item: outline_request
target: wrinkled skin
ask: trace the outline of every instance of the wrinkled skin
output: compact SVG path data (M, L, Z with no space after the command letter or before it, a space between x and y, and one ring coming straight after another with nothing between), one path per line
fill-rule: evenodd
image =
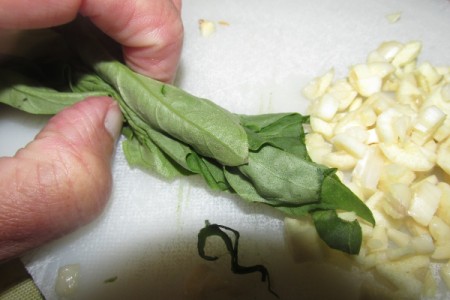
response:
M89 222L101 213L109 197L112 183L111 174L111 160L122 123L122 117L119 107L112 99L105 97L97 97L87 99L72 106L55 115L32 142L11 157L0 157L0 261L21 255L27 251L46 242L59 237ZM162 81L171 82L175 75L182 47L183 29L180 14L181 0L38 0L33 1L19 0L3 0L0 9L0 30L42 28L64 24L73 20L78 13L87 17L100 29L122 45L125 61L135 71Z

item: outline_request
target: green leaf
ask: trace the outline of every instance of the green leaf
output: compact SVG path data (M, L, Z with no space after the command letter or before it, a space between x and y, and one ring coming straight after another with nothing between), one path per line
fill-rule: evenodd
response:
M268 145L263 147L257 152L250 152L248 165L239 166L239 169L249 180L261 196L268 200L275 200L277 203L282 202L299 205L319 201L322 182L324 177L324 168L290 153Z
M357 254L359 253L362 240L362 233L360 225L357 221L350 222L340 219L334 210L318 210L320 211L315 211L311 214L317 231L320 237L332 248L337 249L352 254Z
M230 189L230 186L224 175L223 166L219 165L208 159L200 157L197 153L191 153L186 159L190 171L202 175L205 181L211 189L224 191Z
M113 276L104 280L104 282L105 284L112 283L116 282L118 278L117 274L116 276Z
M231 271L236 274L247 274L257 272L261 273L261 281L265 281L267 280L269 292L278 298L278 296L271 288L270 278L268 270L263 265L245 266L240 265L238 259L239 241L240 235L238 231L226 226L215 224L210 224L207 220L205 225L206 226L199 231L198 236L197 248L199 254L203 259L211 261L217 260L220 257L207 255L205 251L206 240L211 236L217 236L222 239L225 244L227 250L231 257ZM234 243L233 241L225 231L231 232L234 236Z
M64 108L82 100L90 96L99 96L106 94L101 91L75 93L71 92L61 92L53 88L46 86L33 78L29 78L17 71L6 68L0 68L0 102L11 106L26 112L37 114L56 114Z
M60 47L63 51L53 52L47 57L40 55L38 59L16 59L0 64L0 101L29 112L52 114L90 95L109 95L118 101L126 121L123 132L127 139L123 142L123 150L130 165L145 169L167 178L181 175L200 174L211 189L235 193L244 200L269 205L289 215L298 216L312 213L319 235L331 246L353 254L361 242L361 231L357 223L346 223L337 217L336 210L354 211L358 216L374 225L375 221L372 214L362 201L341 182L335 174L335 170L312 162L307 152L303 125L309 123L309 117L295 113L271 114L253 116L232 114L210 101L192 95L176 87L162 83L135 73L109 54L103 46L89 34L80 34L75 36L76 47ZM58 43L67 43L61 35ZM77 49L75 53L68 50Z
M248 158L248 142L245 130L240 126L238 118L234 115L208 100L196 97L174 86L165 84L144 76L137 74L121 63L114 61L105 61L95 63L94 68L103 79L119 91L124 104L139 118L154 129L165 133L184 143L188 144L197 152L202 155L213 158L225 165L234 166L246 163Z
M255 151L259 150L264 145L268 144L281 149L304 159L310 160L306 148L304 141L305 135L303 125L309 123L309 117L301 115L297 113L280 113L276 114L252 115L241 115L240 117L242 125L246 128L249 139L249 146L250 150Z
M245 175L244 176L237 167L226 167L224 174L226 179L230 185L233 192L237 193L242 199L249 202L264 203L272 206L274 205L274 201L266 199L259 194L255 187Z
M154 172L166 178L173 178L183 174L187 175L185 170L180 168L175 164L150 140L146 140L144 144L142 144L135 138L129 138L123 142L122 145L127 161L130 166L143 168L149 171Z
M360 217L367 221L373 225L375 225L375 220L371 211L348 187L343 184L335 174L332 174L324 179L322 186L321 195L321 202L330 207L339 210L349 211L353 211Z

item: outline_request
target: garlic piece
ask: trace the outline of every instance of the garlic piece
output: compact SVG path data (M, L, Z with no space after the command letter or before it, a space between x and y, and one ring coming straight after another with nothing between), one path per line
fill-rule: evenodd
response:
M203 19L201 19L197 22L199 23L199 28L202 36L205 37L211 36L216 30L215 25L212 21L207 20Z
M80 264L69 264L71 265L66 265L59 268L57 277L55 285L55 291L57 295L61 298L68 298L72 297L76 294L78 287L80 268Z

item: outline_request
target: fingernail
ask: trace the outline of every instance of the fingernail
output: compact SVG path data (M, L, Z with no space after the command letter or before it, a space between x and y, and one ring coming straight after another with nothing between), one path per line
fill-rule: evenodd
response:
M104 121L104 125L106 129L111 136L114 140L117 140L121 132L121 130L123 123L123 118L118 104L115 102L110 105L110 106Z

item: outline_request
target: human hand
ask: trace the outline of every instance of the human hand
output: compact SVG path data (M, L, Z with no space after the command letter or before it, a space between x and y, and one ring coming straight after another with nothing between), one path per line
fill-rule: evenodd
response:
M94 97L78 103L54 116L32 142L11 157L0 157L0 261L17 256L32 248L59 237L94 219L103 209L109 197L111 188L111 158L116 140L120 134L122 116L116 102L106 97ZM169 82L173 80L181 52L183 31L180 14L181 0L37 0L33 1L15 0L3 0L0 9L0 29L26 29L50 27L70 22L79 13L87 17L100 29L122 45L125 62L135 71L162 81Z

